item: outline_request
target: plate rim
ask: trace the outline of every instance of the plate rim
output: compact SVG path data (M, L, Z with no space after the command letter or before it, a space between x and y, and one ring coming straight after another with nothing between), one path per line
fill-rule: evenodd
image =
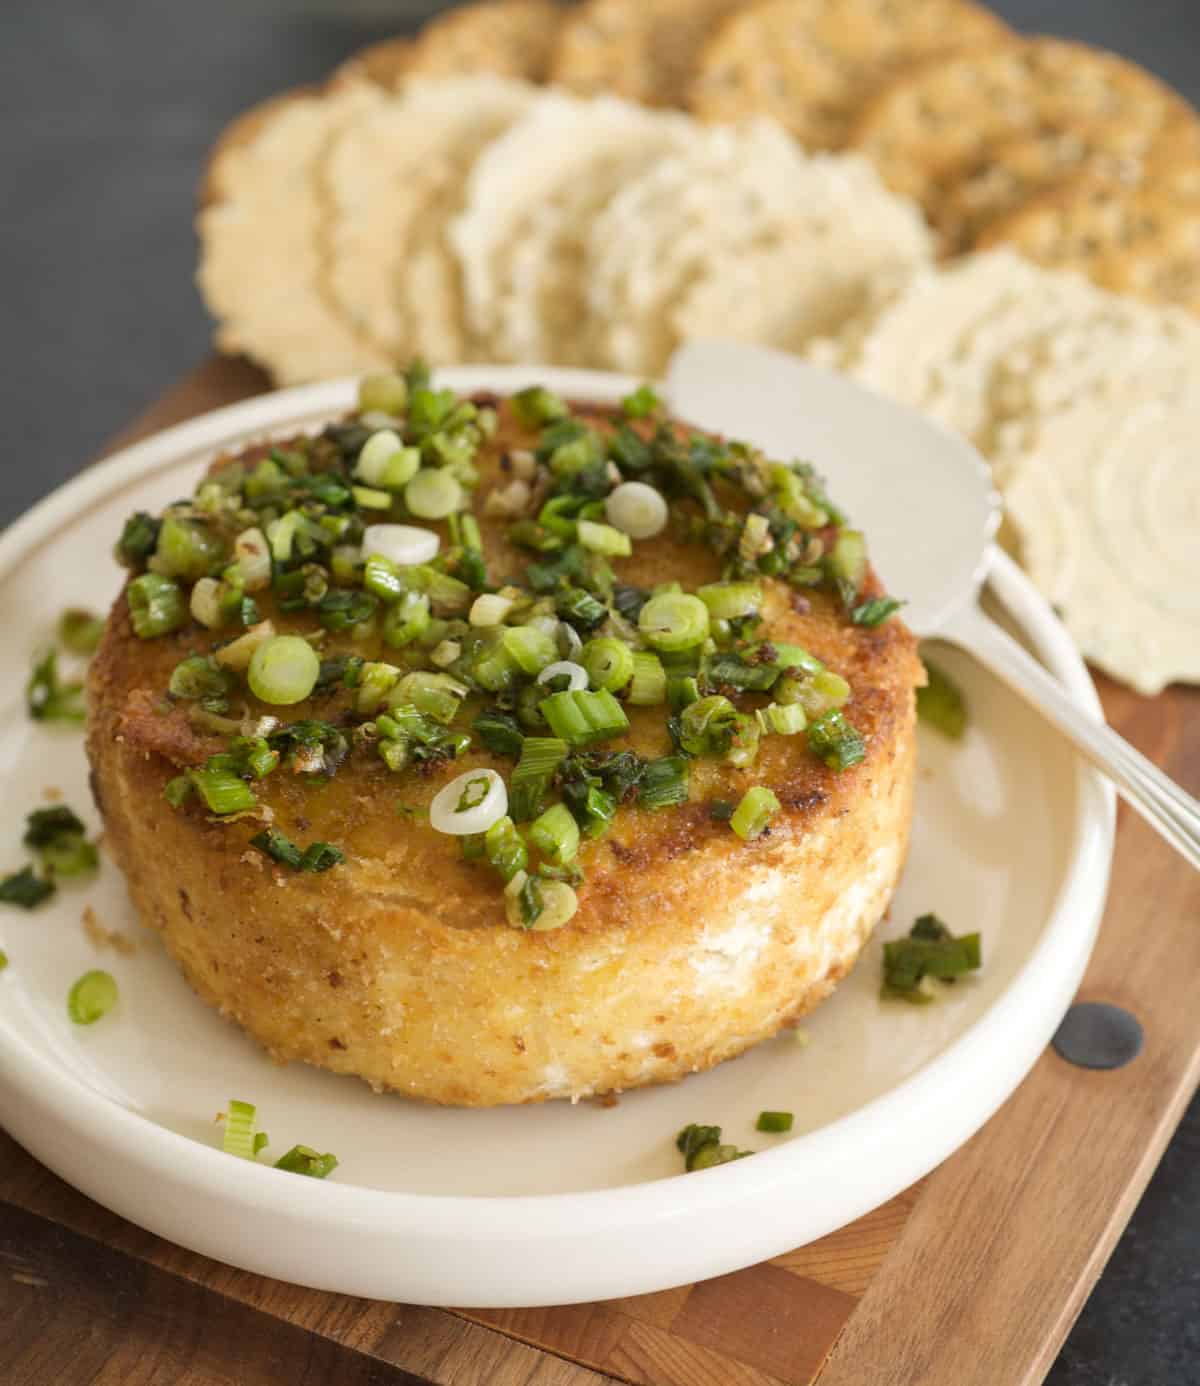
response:
M141 1177L163 1176L219 1200L226 1214L285 1219L289 1226L322 1234L370 1224L390 1239L427 1235L433 1222L440 1238L476 1247L485 1224L487 1240L522 1245L553 1240L568 1225L572 1241L619 1227L638 1230L759 1204L802 1179L804 1168L857 1141L871 1141L881 1121L910 1120L922 1107L936 1112L936 1097L947 1074L991 1047L995 1034L1014 1022L1031 990L1043 993L1043 1009L1060 1016L1082 976L1103 911L1114 835L1114 793L1082 760L1076 767L1076 816L1069 828L1070 858L1034 949L995 1002L942 1052L887 1092L805 1136L697 1177L681 1175L622 1186L563 1193L496 1195L410 1193L334 1182L309 1190L298 1203L294 1185L266 1165L231 1161L220 1149L167 1129L89 1088L20 1038L0 1033L0 1082L12 1098L5 1124L40 1160L83 1191L114 1208L103 1177L80 1178L58 1140L39 1137L38 1119L47 1120L88 1149L90 1165L101 1168L105 1154ZM202 414L119 451L51 492L0 535L0 582L65 520L116 488L144 480L190 454L342 411L355 399L356 379L344 379L270 393ZM997 549L991 565L990 585L1075 701L1092 715L1102 715L1099 699L1082 659L1051 609L1011 560ZM852 1220L915 1181L964 1142L1020 1084L1054 1028L1040 1024L1011 1049L1002 1079L940 1138L904 1143L885 1192L838 1216L828 1230ZM580 398L612 403L640 383L636 377L563 368L474 366L436 371L436 379L454 388L506 391L536 382ZM448 1296L443 1304L546 1304L598 1297L587 1290L560 1298ZM189 1245L164 1208L144 1217L128 1211L128 1197L115 1210L170 1239ZM346 1288L344 1282L287 1276L323 1288ZM649 1289L696 1278L686 1271L671 1281L656 1279Z

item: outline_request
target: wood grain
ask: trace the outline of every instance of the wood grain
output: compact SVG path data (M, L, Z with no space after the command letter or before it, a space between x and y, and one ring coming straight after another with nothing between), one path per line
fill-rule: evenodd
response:
M421 1382L433 1386L887 1386L1033 1386L1042 1379L1101 1269L1200 1077L1200 1031L1193 979L1200 974L1200 881L1128 810L1122 808L1108 913L1081 995L1129 1006L1146 1026L1146 1049L1133 1065L1113 1073L1084 1073L1047 1052L1013 1098L971 1142L924 1181L846 1229L768 1263L705 1283L607 1303L535 1310L443 1311L319 1293L235 1270L168 1244L109 1213L65 1185L0 1134L0 1380L7 1386L81 1386L85 1383L317 1383L328 1386ZM1188 787L1200 786L1200 690L1176 690L1150 701L1103 682L1101 689L1110 722ZM115 441L114 447L266 388L264 376L243 362L213 359L188 376Z

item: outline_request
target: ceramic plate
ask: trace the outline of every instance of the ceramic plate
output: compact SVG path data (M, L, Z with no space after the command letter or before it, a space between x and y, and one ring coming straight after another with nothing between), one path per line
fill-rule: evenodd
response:
M0 941L11 962L0 976L0 1117L16 1139L68 1182L133 1222L208 1256L267 1275L350 1294L444 1305L537 1305L633 1295L730 1271L822 1236L880 1204L927 1172L973 1133L1018 1084L1047 1042L1081 978L1102 910L1112 839L1112 797L1056 736L969 661L947 650L943 660L966 689L973 719L959 746L923 729L913 850L894 908L849 979L803 1026L807 1044L780 1037L704 1076L624 1096L614 1108L585 1103L484 1111L437 1110L374 1094L355 1080L269 1062L253 1043L196 999L150 934L136 924L119 872L107 862L94 883L71 885L38 912L2 911ZM122 580L109 552L125 515L187 494L214 450L265 434L317 426L353 401L353 386L339 383L266 396L180 426L89 470L38 506L0 540L0 747L6 790L0 812L1 867L17 866L24 815L57 788L97 831L79 732L33 725L23 711L28 664L65 605L107 606ZM985 969L932 1007L879 1003L881 944L927 910L984 937ZM1011 563L999 559L992 587L1016 629L1087 710L1099 706L1083 665L1049 610ZM256 1103L274 1155L301 1141L340 1156L338 1172L323 1184L224 1156L214 1118L232 1096ZM477 369L443 373L444 384L505 390L536 379L574 397L612 401L634 382L581 372ZM717 1123L755 1158L685 1176L672 1137L687 1122ZM121 986L117 1008L93 1028L73 1027L64 1008L69 985L91 967L109 968ZM138 939L133 957L97 950L80 926L83 908ZM761 1108L795 1111L790 1137L757 1135L752 1124Z

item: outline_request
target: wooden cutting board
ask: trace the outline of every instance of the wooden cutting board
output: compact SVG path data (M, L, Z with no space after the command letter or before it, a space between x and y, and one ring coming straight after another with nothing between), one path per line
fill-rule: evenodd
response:
M1047 1050L1018 1092L967 1145L915 1187L849 1227L805 1248L716 1280L626 1300L543 1310L449 1311L366 1301L291 1287L212 1262L141 1231L71 1190L0 1134L0 1313L0 1379L8 1386L90 1383L266 1386L284 1381L336 1386L432 1383L442 1386L794 1386L1030 1386L1043 1380L1200 1080L1200 878L1122 806L1108 910L1080 998L1116 1002L1139 1016L1147 1036L1142 1056L1118 1072L1082 1072ZM1193 792L1200 786L1200 689L1175 689L1151 701L1100 680L1109 721ZM243 363L214 359L183 380L122 436L121 443L266 388L264 378Z

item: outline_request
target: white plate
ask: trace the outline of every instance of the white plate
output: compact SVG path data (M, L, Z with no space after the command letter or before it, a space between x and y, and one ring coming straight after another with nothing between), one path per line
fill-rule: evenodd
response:
M971 730L958 748L924 731L913 853L890 919L835 997L806 1022L807 1047L782 1037L706 1075L625 1096L616 1108L562 1104L478 1112L425 1108L304 1067L279 1068L193 996L150 934L137 927L118 871L106 862L97 883L65 887L39 912L2 911L0 941L11 962L0 978L0 1117L13 1136L68 1182L135 1223L204 1254L266 1275L351 1294L445 1305L540 1305L632 1295L727 1272L822 1236L880 1204L928 1171L971 1135L1013 1090L1046 1044L1081 978L1102 910L1112 841L1112 796L1030 712L964 659L942 655L971 700ZM120 586L110 549L125 514L187 494L215 448L319 423L352 402L353 386L339 382L260 398L180 426L91 469L42 503L0 539L0 758L7 788L0 811L1 867L16 866L24 815L52 785L96 828L79 733L33 726L22 709L28 660L65 604L107 605ZM916 1009L877 1001L881 942L932 909L959 931L983 930L985 970L934 1006ZM255 1102L275 1156L298 1141L336 1152L342 1164L325 1184L223 1156L214 1116L232 1096ZM1085 708L1098 708L1088 675L1060 625L1015 567L998 560L993 585L1024 637ZM573 371L476 369L444 372L443 381L460 389L509 389L536 379L577 398L612 400L635 382ZM721 1123L728 1139L765 1153L709 1171L682 1176L672 1137L686 1122ZM100 965L117 975L122 996L114 1012L90 1029L71 1026L63 1003L74 978ZM79 924L87 903L105 925L137 933L136 957L96 952ZM755 1134L753 1120L762 1108L794 1110L797 1127L788 1139ZM885 424L892 405L863 395Z

